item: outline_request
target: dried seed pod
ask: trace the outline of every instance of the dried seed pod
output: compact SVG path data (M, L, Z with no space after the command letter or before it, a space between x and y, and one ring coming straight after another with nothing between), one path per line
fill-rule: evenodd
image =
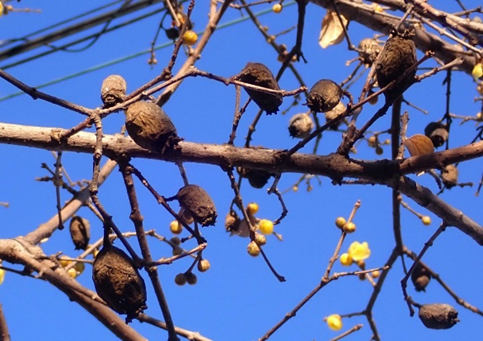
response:
M449 133L446 125L440 122L430 122L425 128L425 135L430 138L433 143L434 147L437 148L443 145L447 140L449 136Z
M124 252L120 249L107 243L101 250L95 259L93 265L93 279L97 294L107 303L107 305L120 314L127 314L126 323L130 322L146 309L146 287L143 279L134 265L132 259Z
M416 291L420 292L421 291L425 291L425 289L429 283L431 278L431 276L427 269L424 267L419 263L418 263L415 268L411 275L411 280L414 286Z
M392 31L390 37L386 42L379 58L379 61L376 66L376 77L379 87L383 88L393 81L397 80L407 70L417 62L416 49L413 39L415 33L413 29L407 29L402 32ZM391 89L386 90L384 94L387 102L392 102L398 98L413 82L416 71L415 69L405 76L399 83L394 85Z
M346 107L344 103L343 102L339 102L333 109L324 113L327 122L328 122L336 118L346 111ZM332 124L329 128L332 130L337 130L339 126L339 124Z
M280 90L278 83L269 69L264 65L260 63L253 63L249 62L245 67L235 78L240 81L265 88L276 90ZM271 94L251 89L245 88L246 91L254 102L263 110L268 114L277 113L280 105L282 104L283 98L281 94Z
M236 233L239 229L240 225L240 219L238 215L235 211L231 211L226 215L225 220L225 228L227 232L231 232L232 234Z
M290 119L288 128L290 136L303 139L309 136L314 126L314 124L311 118L308 114L304 113L300 113L295 115Z
M263 188L268 182L268 181L272 175L272 174L263 170L246 168L239 167L238 172L242 177L247 178L251 186L258 189Z
M197 185L186 185L179 190L176 197L182 207L189 212L194 220L204 226L215 225L217 215L215 206L211 198L206 191Z
M101 99L104 104L105 108L111 107L123 101L123 99L126 93L127 84L123 77L119 75L110 75L103 81L101 91Z
M176 146L181 139L177 136L177 131L171 120L159 106L154 103L150 102L139 101L129 106L125 112L126 116L125 125L130 137L140 146L151 151L163 152Z
M75 246L75 251L80 249L84 250L87 248L90 238L90 224L88 220L75 215L71 220L70 225L70 230L71 238Z
M368 67L372 65L383 48L376 39L370 38L366 38L361 40L359 44L359 57L362 62Z
M451 305L445 304L424 304L419 309L419 317L423 323L427 328L434 329L448 329L454 326L459 320L457 319L458 313Z
M453 165L448 165L442 169L442 173L441 175L443 184L444 184L446 188L451 188L457 185L458 183L458 169Z
M326 112L331 110L335 108L342 98L343 92L339 85L331 80L323 79L320 80L311 88L308 96L306 105L314 112Z

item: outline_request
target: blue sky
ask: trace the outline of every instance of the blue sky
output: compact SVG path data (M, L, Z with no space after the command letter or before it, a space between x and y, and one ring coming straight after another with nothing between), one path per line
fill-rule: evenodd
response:
M298 192L288 192L283 196L290 213L276 229L285 239L281 243L271 236L265 249L273 265L288 281L279 283L260 257L252 258L246 253L247 239L229 236L224 230L223 221L233 196L227 176L217 166L186 164L189 180L208 190L220 212L216 226L202 229L209 245L203 256L211 262L210 271L198 275L198 285L178 287L174 283L174 276L188 268L191 262L185 259L161 268L159 272L176 326L199 332L210 339L236 341L257 340L314 288L323 275L340 235L334 224L335 217L348 215L358 198L363 203L354 220L358 230L347 237L343 251L354 241L368 241L372 251L367 267L382 267L394 247L390 189L378 186L334 186L328 178L313 179L311 193L301 184ZM48 283L8 273L0 289L0 297L13 340L84 340L91 338L114 340L114 336L90 315ZM9 209L0 207L0 239L25 235L55 214L55 191L51 184L35 181L36 177L48 175L40 166L44 162L52 165L54 160L50 152L32 148L0 145L3 162L0 179L0 201L10 203ZM461 322L449 331L427 330L416 317L410 317L400 287L403 271L399 260L392 269L374 308L374 319L383 340L434 339L441 340L477 340L481 329L481 317L461 307L433 280L425 293L417 293L409 286L410 295L419 303L450 303L459 311ZM186 141L220 144L228 141L235 105L235 88L202 78L192 78L185 81L164 108ZM81 53L60 52L5 70L28 85L35 86L148 49L159 23L159 15L101 37L95 45ZM314 297L299 313L272 336L269 340L328 340L338 335L323 323L323 317L334 313L346 314L363 310L372 292L371 284L356 277L346 277L331 283ZM480 246L454 228L447 228L423 258L459 296L478 307L483 307L479 284L483 281ZM249 20L217 30L196 65L199 69L226 77L237 74L248 61L265 63L275 74L280 66L276 54ZM43 88L47 93L90 108L100 106L101 81L110 74L120 74L127 80L129 93L158 75L170 59L172 47L156 51L158 64L152 68L147 63L149 53ZM317 41L325 9L308 4L303 50L308 63L298 63L297 68L308 86L325 77L340 83L354 68L344 64L357 55L347 51L345 43L322 50ZM25 0L13 6L40 8L43 13L12 13L0 19L0 39L16 38L93 8L101 3L51 1L44 3ZM0 102L1 122L38 126L70 128L83 120L80 115L48 103L22 95ZM405 105L410 115L408 135L422 133L426 124L442 117L445 111L445 74L439 74L408 90L404 98L430 112L426 115ZM264 116L257 127L252 144L277 149L289 148L297 142L288 136L287 126L291 115L307 110L300 105L283 115ZM134 231L129 219L130 209L120 172L115 171L100 189L99 198L122 231ZM161 194L172 197L182 185L176 166L165 162L134 159L133 163ZM432 213L404 198L417 211L432 218L431 226L424 226L417 217L402 208L402 227L405 246L418 253L441 222ZM454 73L450 112L460 115L474 115L480 110L474 101L476 85L467 74ZM140 184L135 182L146 227L168 237L170 217ZM476 187L459 187L443 193L441 198L481 223L481 198L475 196ZM256 202L260 204L259 218L276 219L281 213L277 198L246 184L241 188L244 202ZM74 180L90 179L92 175L92 155L64 153L63 164ZM288 6L279 14L270 13L259 18L272 35L296 25L296 6ZM43 247L47 255L61 251L72 257L76 256L68 231L56 232ZM451 148L468 144L476 134L474 122L455 122L451 136ZM480 158L460 165L460 181L478 183L483 165ZM367 340L373 335L364 317L343 319L343 331L361 322L365 326L348 340ZM334 151L341 141L341 132L325 132L318 153L324 155ZM242 147L248 127L259 108L252 103L242 119L235 144ZM386 145L380 157L363 140L353 157L368 160L391 158ZM166 332L136 321L131 325L149 340L166 338ZM195 31L202 31L206 24L208 8L207 3L198 1L194 10ZM123 113L116 113L103 120L106 135L119 132L124 121ZM84 207L78 214L91 220L93 241L102 236L102 224ZM350 23L349 31L354 43L374 34L356 23ZM168 257L172 253L166 245L150 239L153 257ZM149 289L147 314L161 319L161 313L153 292ZM292 187L300 175L284 174L278 187L282 190ZM291 90L299 87L289 71L280 82L281 89ZM11 84L0 81L0 99L18 91ZM412 177L437 193L435 181L427 175ZM370 117L381 106L382 98L376 106L365 105L360 122ZM78 279L83 286L94 289L88 268ZM276 39L290 48L295 40L295 31ZM384 130L389 127L390 117L383 117L370 131ZM231 8L221 22L228 23L242 16ZM357 98L363 83L359 80L349 91ZM174 72L186 61L185 53L180 53ZM332 271L340 272L349 270L337 262ZM456 2L451 2L445 10L457 10ZM272 7L266 4L255 7L256 12ZM287 109L291 101L287 97L280 110ZM465 1L468 7L479 5L478 1ZM429 60L422 67L434 67L436 62ZM309 144L301 152L311 153L313 145ZM161 32L158 44L168 43ZM242 103L249 97L242 91ZM63 193L62 200L69 200L68 193Z

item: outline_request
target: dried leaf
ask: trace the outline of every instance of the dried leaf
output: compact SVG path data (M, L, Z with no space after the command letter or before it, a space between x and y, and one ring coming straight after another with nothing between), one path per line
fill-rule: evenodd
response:
M403 143L407 148L411 156L420 156L429 154L434 153L434 147L431 139L424 135L420 134L417 134L407 139Z
M347 26L348 20L344 16L340 15L340 21L335 11L328 10L326 15L323 19L322 24L322 28L319 37L319 44L322 48L326 48L331 45L335 45L341 43L344 38L344 32L343 27L341 24L341 20L345 28Z

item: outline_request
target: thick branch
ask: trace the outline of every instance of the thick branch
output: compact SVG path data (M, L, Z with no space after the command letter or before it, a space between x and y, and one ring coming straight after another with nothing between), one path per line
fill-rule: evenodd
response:
M75 301L93 315L121 340L137 341L146 340L142 336L124 322L117 314L104 304L99 302L94 299L97 294L85 288L65 273L63 275L61 269L53 270L43 262L51 262L48 260L41 262L34 257L44 255L39 247L33 246L20 239L16 240L12 239L0 239L0 258L11 263L15 263L25 265L37 272L44 279L51 283L68 296L70 300Z
M366 161L346 158L338 154L330 154L325 156L297 153L284 160L284 152L270 149L241 148L228 145L201 144L186 142L179 142L180 150L169 154L153 153L138 147L131 139L118 135L104 135L103 140L104 155L114 158L124 153L132 157L155 159L173 162L192 162L218 165L224 167L243 167L263 169L271 171L321 175L339 181L346 177L352 177L399 189L401 193L408 196L446 221L448 225L455 226L483 245L483 228L479 225L437 197L428 189L405 177L399 179L399 176L430 169L483 156L483 141L433 154L401 160ZM9 124L0 124L0 142L46 149L92 153L96 143L95 134L81 132L69 138L65 144L60 144L51 137L52 131L59 132L59 129L25 126Z
M389 34L390 29L396 26L399 22L399 18L389 16L385 13L376 13L370 5L350 0L338 0L337 5L339 10L348 20L357 22L372 30L380 32L385 34ZM463 58L463 63L458 68L470 75L476 60L473 56L457 51L451 43L445 41L439 37L424 30L420 29L416 29L416 35L414 39L416 45L419 50L425 52L430 50L434 52L436 58L446 63L450 62L458 57ZM331 0L310 0L314 3L327 9L332 9ZM401 0L400 3L404 4Z

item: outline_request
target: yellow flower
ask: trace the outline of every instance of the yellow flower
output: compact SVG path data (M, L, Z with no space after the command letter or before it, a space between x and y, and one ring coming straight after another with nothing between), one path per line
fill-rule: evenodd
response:
M2 269L0 269L0 285L3 283L6 271Z
M340 256L340 261L343 266L348 266L352 265L353 261L352 257L347 253L345 253Z
M367 242L360 243L356 241L351 244L349 248L348 253L354 261L357 261L367 259L370 255L371 252L368 246Z
M475 81L477 82L483 75L483 65L480 61L480 63L476 64L473 69L472 71L472 75Z
M329 328L335 331L342 329L342 323L340 315L336 314L333 314L326 318L326 321Z

